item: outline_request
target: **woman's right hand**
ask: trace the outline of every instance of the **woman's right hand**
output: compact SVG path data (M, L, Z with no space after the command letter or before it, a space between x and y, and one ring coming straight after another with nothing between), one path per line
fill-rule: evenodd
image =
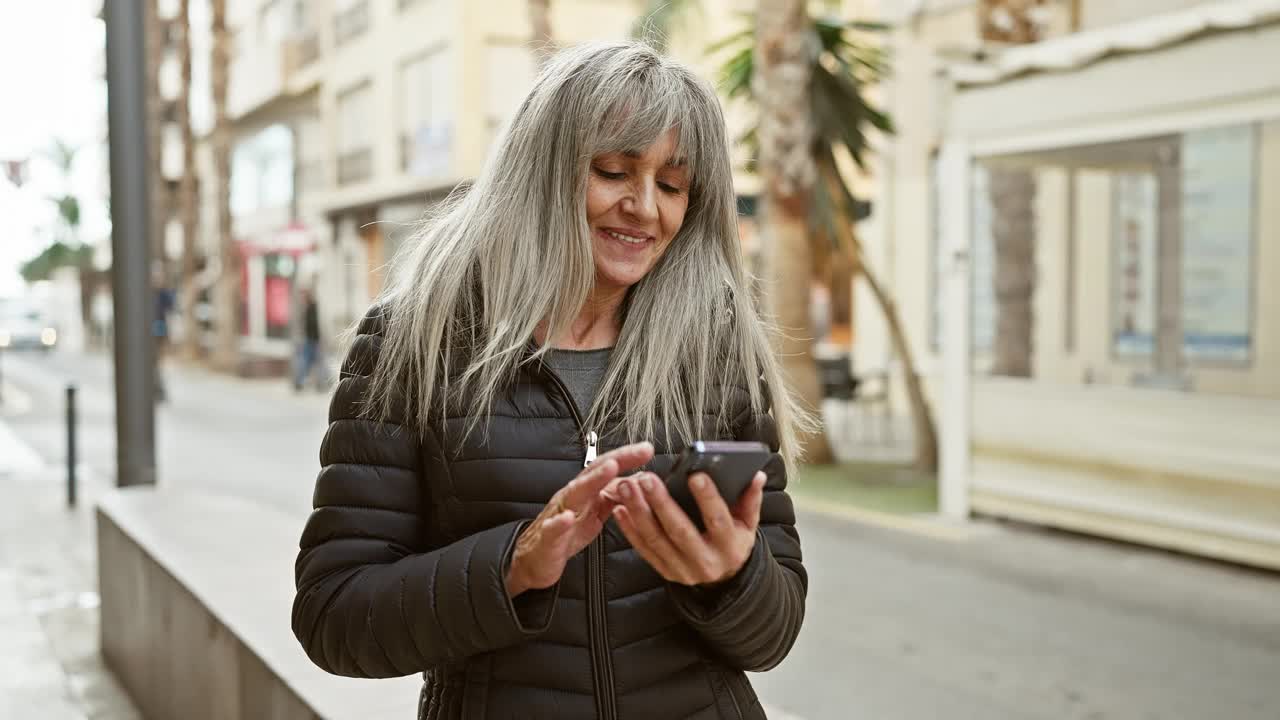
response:
M653 458L655 448L648 441L624 446L600 455L594 462L554 495L540 514L518 537L506 580L508 595L513 598L527 590L548 588L559 580L569 559L589 545L602 530L616 504L600 492L615 478L642 466Z

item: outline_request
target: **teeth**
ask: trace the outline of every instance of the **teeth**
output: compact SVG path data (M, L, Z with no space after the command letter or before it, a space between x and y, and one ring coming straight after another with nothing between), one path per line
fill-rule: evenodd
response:
M605 230L604 232L610 236L620 241L632 244L641 244L647 241L644 239L625 235L611 231Z

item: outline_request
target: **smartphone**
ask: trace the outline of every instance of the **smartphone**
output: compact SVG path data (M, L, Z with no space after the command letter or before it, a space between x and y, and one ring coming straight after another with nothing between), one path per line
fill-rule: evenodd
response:
M703 525L697 503L688 484L689 475L698 472L708 473L727 505L732 507L749 486L756 473L766 465L772 454L767 445L757 442L723 441L698 441L689 445L677 459L666 479L666 485L670 494L701 530Z

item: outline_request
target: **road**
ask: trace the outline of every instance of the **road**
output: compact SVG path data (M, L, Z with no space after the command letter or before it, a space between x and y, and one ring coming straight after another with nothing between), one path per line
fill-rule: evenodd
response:
M1280 576L1134 547L1020 527L982 523L967 541L947 541L805 513L799 520L811 579L807 623L795 648L782 667L753 679L775 718L975 719L1274 720L1280 717ZM171 374L172 402L159 410L158 464L161 483L247 496L294 513L307 511L324 426L325 398L316 394L294 395L282 381L245 382L190 370ZM4 358L5 379L22 391L0 415L15 433L51 463L63 458L62 387L71 379L81 386L82 457L95 474L110 477L114 463L111 374L104 358L57 354Z

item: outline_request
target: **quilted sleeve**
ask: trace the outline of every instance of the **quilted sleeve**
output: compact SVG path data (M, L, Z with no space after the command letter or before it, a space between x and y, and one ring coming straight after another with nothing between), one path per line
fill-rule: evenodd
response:
M732 668L747 671L765 671L779 664L794 645L804 619L807 590L807 574L804 568L792 501L786 492L787 476L785 465L779 452L779 442L773 416L766 411L762 414L748 413L735 431L735 439L766 443L774 452L765 468L767 476L756 543L748 561L735 577L709 591L672 583L668 584L668 591L681 615Z
M429 496L421 459L423 442L416 430L391 422L376 422L359 416L381 344L385 317L376 307L362 320L355 342L344 362L339 383L330 407L329 426L320 452L321 470L315 484L312 512L303 531L295 567L296 593L292 614L292 630L314 664L337 675L370 678L403 676L522 642L544 631L549 626L558 588L527 592L512 600L506 592L504 579L522 522L505 523L436 549L428 546Z

